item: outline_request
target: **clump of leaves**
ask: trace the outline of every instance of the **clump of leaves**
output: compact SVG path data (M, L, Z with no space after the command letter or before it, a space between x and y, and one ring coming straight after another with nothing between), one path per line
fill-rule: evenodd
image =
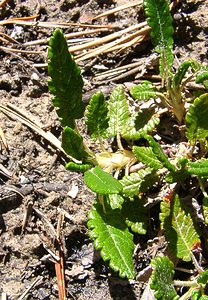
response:
M156 258L152 260L151 288L155 291L155 298L160 299L179 299L178 292L174 285L189 286L188 292L184 295L180 299L205 299L205 288L207 281L207 272L197 262L195 255L202 252L202 248L207 246L208 196L206 191L208 174L207 141L208 135L208 93L201 94L196 98L190 98L188 110L185 105L187 101L185 85L191 79L195 78L196 83L202 83L207 88L208 74L208 69L193 61L183 62L177 71L173 74L173 30L171 17L168 4L165 0L145 0L144 5L148 23L151 28L151 37L155 48L159 56L159 66L162 82L161 89L157 90L151 82L145 81L140 85L132 88L130 92L137 101L161 98L161 106L168 107L170 114L174 113L179 123L185 127L185 135L182 130L179 144L173 146L169 145L169 155L164 151L163 146L155 137L160 134L157 130L161 115L168 110L157 105L153 107L137 110L135 106L130 104L123 86L119 84L113 91L107 101L102 92L98 92L90 99L89 104L85 107L82 101L83 80L79 69L68 50L67 43L61 30L55 30L49 42L49 53L48 71L51 78L49 82L49 89L54 96L53 103L57 109L57 113L63 126L62 146L71 159L66 165L67 170L83 172L86 185L96 194L94 203L88 215L88 225L90 237L94 240L95 249L100 249L102 258L109 261L110 267L122 277L135 278L135 273L133 261L134 244L133 239L134 235L144 235L151 234L148 226L153 209L158 203L158 199L150 198L152 191L157 190L159 195L160 209L159 217L161 233L165 236L171 256L185 262L194 261L196 276L190 281L180 283L174 280L174 266L172 261L166 256ZM87 145L79 130L76 120L81 118L84 120L89 135L93 141L97 142L100 148L96 153ZM188 69L192 71L191 75L186 76ZM201 241L203 235L203 247ZM167 191L163 192L165 186Z

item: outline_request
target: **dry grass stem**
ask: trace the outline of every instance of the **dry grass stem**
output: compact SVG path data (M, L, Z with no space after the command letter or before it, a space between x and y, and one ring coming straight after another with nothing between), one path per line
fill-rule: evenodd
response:
M28 54L34 54L36 55L41 54L43 53L39 51L35 51L25 50L17 49L1 46L0 45L0 49L7 52L21 53Z
M100 28L96 29L89 30L78 32L73 33L65 34L65 38L68 40L73 38L88 35L86 36L93 34L101 32L104 32L110 30L107 28ZM30 46L44 44L48 44L50 38L45 38L47 39L41 39L24 43L23 46Z
M0 109L3 113L11 118L17 119L17 120L30 128L40 135L50 143L54 148L70 158L73 162L79 163L81 162L67 155L63 148L61 147L61 143L51 132L47 131L47 132L42 129L43 126L36 120L34 121L29 118L27 113L24 112L18 108L14 105L8 103L6 106L1 104L0 105Z
M113 26L111 25L96 25L86 24L76 23L58 22L49 22L33 21L29 21L29 19L34 19L38 17L38 15L35 16L27 17L27 21L26 18L13 18L1 21L0 22L0 26L11 24L25 26L31 26L49 28L67 28L71 27L88 28L113 28Z
M103 17L107 16L111 14L113 14L122 10L126 10L125 9L139 5L140 5L144 2L141 0L139 1L134 1L134 2L122 5L119 6L113 9L109 10L108 11L101 14L93 18L92 19L92 20L96 20Z

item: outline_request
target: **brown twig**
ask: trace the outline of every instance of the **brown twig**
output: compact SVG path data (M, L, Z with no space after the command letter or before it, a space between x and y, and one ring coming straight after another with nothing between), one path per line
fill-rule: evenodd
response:
M64 213L61 211L59 215L57 227L57 234L58 248L57 255L59 256L60 260L55 263L55 268L57 280L58 290L59 296L59 300L66 300L66 289L65 284L64 265L64 260L63 247L61 237L61 229L63 225L64 219Z
M18 299L19 300L23 300L27 295L32 288L34 288L34 286L41 283L42 282L42 278L41 277L37 277L34 281L25 291Z
M0 136L4 145L7 150L8 150L8 144L3 131L0 125Z

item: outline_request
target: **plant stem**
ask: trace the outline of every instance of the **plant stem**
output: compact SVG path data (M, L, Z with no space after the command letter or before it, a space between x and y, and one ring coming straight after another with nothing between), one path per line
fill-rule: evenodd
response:
M116 137L118 147L122 152L124 149L121 142L121 138L119 133L118 131Z
M195 280L186 281L174 280L173 283L174 286L190 287L196 286L197 285L197 281Z
M206 191L205 190L203 183L200 176L199 178L198 176L198 180L200 188L202 193L205 198L208 198L208 195Z

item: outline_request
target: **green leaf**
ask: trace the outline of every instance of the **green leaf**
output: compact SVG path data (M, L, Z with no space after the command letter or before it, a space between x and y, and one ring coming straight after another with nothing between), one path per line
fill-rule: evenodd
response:
M156 97L155 91L155 87L153 85L150 81L144 80L141 84L134 86L130 89L130 93L133 98L137 100L148 100Z
M164 153L162 148L159 143L155 141L153 137L148 135L144 135L145 139L149 142L150 147L152 148L153 152L161 163L162 163L164 167L165 167L170 171L174 172L175 170L174 164L173 166L168 159L168 156Z
M189 299L194 300L207 300L208 298L208 296L203 295L202 297L202 290L198 288L199 289L195 288L197 289L193 289L191 296L191 298ZM207 298L204 298L205 297Z
M145 135L143 134L151 133L160 122L160 119L157 114L154 114L143 128L139 131L137 132L140 132L140 135Z
M108 114L109 120L109 126L108 130L109 136L114 137L118 135L119 133L124 139L126 134L128 137L129 131L134 131L134 118L132 118L129 110L129 106L125 95L124 88L122 85L118 85L112 92L110 97L109 104L109 110Z
M202 83L200 84L204 84L205 88L208 89L208 66L204 66L204 68L203 66L197 75L196 78L196 83L198 84Z
M49 89L51 93L55 96L52 100L55 107L57 107L57 113L63 126L68 126L74 128L75 125L74 120L82 117L84 113L85 107L82 101L82 94L83 82L79 67L76 64L69 52L66 40L61 30L56 29L53 34L49 41L48 58L49 58L48 65L48 72L51 79L48 83Z
M135 121L135 126L136 130L142 130L146 124L150 121L154 114L153 111L148 108L146 108L142 109L139 113L138 111Z
M153 172L154 171L150 168L145 168L147 169L142 169L140 170L136 173L132 173L129 175L124 176L120 181L123 187L123 194L129 197L138 196L140 192L144 192L156 182L158 178Z
M145 164L149 167L155 170L157 170L163 167L162 163L158 160L156 155L154 153L151 147L142 147L134 146L132 150L134 154L138 160L139 161Z
M160 224L160 229L162 230L166 228L166 230L170 229L169 226L170 226L169 219L171 212L171 203L169 199L164 197L161 202L160 205L160 212L159 216Z
M122 207L123 201L124 203L124 199L121 195L117 194L109 194L108 197L109 199L109 203L112 209L121 209Z
M165 300L169 300L178 299L177 294L174 288L173 284L174 270L174 266L172 262L170 261L168 257L164 256L165 257L157 257L152 260L151 263L153 270L153 272L151 276L151 281L150 286L154 291L154 295L156 299Z
M202 95L194 100L194 103L190 106L188 111L186 115L186 135L190 142L191 142L193 146L197 140L202 140L208 137L208 121L207 123L208 117L208 93Z
M122 186L120 182L111 175L108 173L104 171L98 166L97 166L84 173L84 179L87 186L93 191L99 194L116 194L122 191Z
M135 120L135 127L137 130L138 131L133 130L129 131L129 133L125 135L129 138L128 139L138 140L144 135L148 133L151 133L160 122L160 119L157 114L149 113L147 113L147 110L143 110L141 113L139 112L136 117Z
M197 282L203 284L207 284L208 280L208 270L205 271L201 273L200 274L197 280Z
M129 231L121 214L120 210L113 210L106 206L105 207L105 213L102 206L100 203L95 203L89 213L88 218L88 227L91 231L90 232L90 237L94 239L94 244L96 249L101 249L101 255L104 261L110 260L109 264L112 269L119 272L119 276L124 278L133 279L135 276L132 257L133 253L134 246L133 241L133 235Z
M208 198L206 197L203 198L202 206L204 221L207 226L208 224Z
M208 177L208 159L202 159L194 162L190 162L190 160L187 164L187 172L192 175L195 175L204 177Z
M151 31L150 35L154 46L156 50L160 55L160 73L163 78L167 68L168 73L172 73L170 71L173 64L173 60L174 58L172 53L173 45L173 33L174 31L172 23L172 17L169 8L168 1L164 0L144 0L143 2L148 25L151 27Z
M173 199L171 217L172 228L166 232L166 236L171 248L174 252L177 257L185 261L191 261L191 252L194 248L196 244L200 244L200 240L197 232L195 228L190 214L187 209L184 205L182 206L181 202L178 195L176 194Z
M178 87L181 83L181 82L185 76L186 73L189 67L191 67L193 65L193 61L189 60L190 61L186 61L181 64L178 69L176 73L173 78L173 87Z
M76 132L76 131L69 127L65 127L62 136L62 146L66 153L78 160L82 160L90 155L84 150L83 138Z
M147 211L143 205L142 200L135 197L136 198L132 201L128 199L123 203L122 210L122 215L125 217L127 226L130 227L133 232L140 234L146 234L147 230Z
M107 135L106 131L108 127L108 120L107 116L108 110L106 101L102 92L99 92L94 95L91 98L86 110L86 123L89 135L90 135L92 139L96 140L99 137L104 137L104 139Z
M65 167L66 169L71 171L74 172L81 172L83 173L90 169L93 166L89 164L80 164L72 162L70 162L66 164Z

